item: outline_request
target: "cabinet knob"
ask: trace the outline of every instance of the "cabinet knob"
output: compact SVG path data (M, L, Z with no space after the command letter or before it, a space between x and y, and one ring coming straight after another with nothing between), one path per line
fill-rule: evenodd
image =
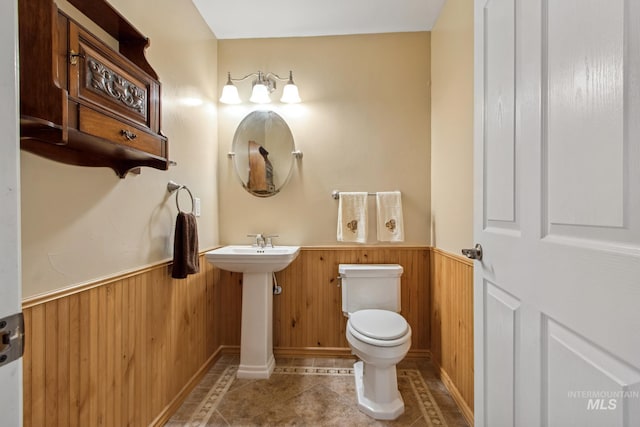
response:
M85 59L85 55L81 53L78 53L73 50L70 50L69 53L69 61L71 65L77 65L78 63L78 58L80 58Z
M120 133L126 138L124 139L131 141L137 138L137 135L134 133L128 130L124 129L122 129Z

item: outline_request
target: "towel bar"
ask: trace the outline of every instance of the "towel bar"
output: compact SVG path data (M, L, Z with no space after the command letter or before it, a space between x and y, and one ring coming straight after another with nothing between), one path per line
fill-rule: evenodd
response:
M303 158L303 154L302 151L299 150L296 150L291 152L291 154L297 159L301 159ZM235 152L228 152L227 155L228 158L234 158L236 154Z
M176 192L176 205L179 212L183 212L179 205L179 190L185 189L188 193L190 197L191 201L192 208L191 209L191 213L193 213L195 208L195 203L193 195L187 186L178 184L173 181L169 181L167 185L167 191L170 193Z
M337 190L335 190L331 193L331 197L336 200L340 199L339 198L339 195L341 192ZM375 192L368 192L367 195L370 196L375 196L378 194Z

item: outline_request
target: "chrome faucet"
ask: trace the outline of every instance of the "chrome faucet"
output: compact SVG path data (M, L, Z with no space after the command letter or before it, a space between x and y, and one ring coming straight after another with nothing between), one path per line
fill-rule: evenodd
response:
M259 248L264 248L265 246L265 239L262 233L258 233L256 234L249 234L246 236L251 237L255 237L255 241L254 246L261 247Z
M251 237L255 237L255 241L254 246L256 246L260 248L269 247L273 247L273 243L272 239L275 237L280 237L277 235L265 235L262 233L259 233L255 234L249 234L246 236Z
M267 235L265 236L264 237L265 241L265 245L268 247L274 247L273 242L273 238L278 237L280 236L276 235Z

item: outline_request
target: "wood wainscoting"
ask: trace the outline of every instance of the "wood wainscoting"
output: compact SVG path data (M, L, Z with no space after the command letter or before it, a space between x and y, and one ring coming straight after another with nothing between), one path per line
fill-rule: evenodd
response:
M432 249L431 302L431 351L433 360L439 367L442 381L449 390L470 425L473 425L474 381L473 322L473 262L465 258L437 249Z
M169 271L170 263L166 262L128 274L22 301L26 330L26 348L24 360L24 426L160 426L170 417L208 368L222 352L238 352L240 341L242 275L216 270L201 256L201 272L184 280L171 279ZM337 277L339 263L396 263L405 267L402 279L402 313L413 329L410 357L427 357L431 351L443 374L443 378L466 413L472 411L473 393L473 368L471 283L472 267L458 258L425 246L381 246L359 247L334 246L330 247L305 247L291 266L276 275L283 292L274 297L274 353L281 356L348 356L350 352L345 337L346 319L341 312L341 291Z
M346 320L341 308L341 290L338 278L338 265L348 263L389 263L402 265L404 269L401 283L402 291L402 314L407 320L413 330L410 357L425 357L428 352L430 343L429 300L429 280L430 274L429 247L383 246L361 247L339 247L304 247L297 259L286 269L276 274L277 282L282 288L282 294L274 296L274 310L273 330L274 354L282 356L347 356L351 353L345 336ZM221 286L236 289L233 293L241 296L242 274L221 271L220 276ZM228 330L225 345L240 346L240 330ZM234 320L235 324L239 324L239 318Z
M26 335L24 362L24 426L68 427L107 426L136 426L159 425L172 414L221 349L224 336L216 327L235 307L214 302L228 299L224 288L217 285L217 271L200 257L201 272L182 280L171 279L168 262L129 274L81 287L23 301Z
M365 248L352 247L304 248L290 267L276 275L278 282L283 289L282 295L274 297L274 344L276 355L300 354L300 349L318 355L350 355L349 347L345 335L347 318L342 314L340 281L338 277L338 265L352 263L374 264L381 263L402 265L404 269L401 282L401 313L412 327L412 343L410 356L425 357L430 345L429 298L429 261L430 247L420 247L374 246Z

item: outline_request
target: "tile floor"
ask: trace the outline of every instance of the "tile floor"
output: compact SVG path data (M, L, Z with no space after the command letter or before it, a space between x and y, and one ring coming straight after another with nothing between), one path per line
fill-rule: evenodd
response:
M263 425L278 426L282 425L297 426L424 426L430 425L422 415L415 397L405 383L409 379L398 377L399 387L402 393L406 408L405 413L395 421L377 421L361 413L357 408L354 381L351 375L334 376L318 375L273 375L269 381L259 380L235 379L224 393L217 407L209 410L204 422L193 423L195 411L203 411L202 402L225 372L229 375L227 368L239 365L239 356L223 355L193 390L165 427L201 426L246 426ZM468 426L452 398L438 377L431 360L405 360L399 364L398 369L418 370L440 411L445 424L451 427L464 427ZM276 358L276 367L294 367L351 368L355 360L340 358Z

